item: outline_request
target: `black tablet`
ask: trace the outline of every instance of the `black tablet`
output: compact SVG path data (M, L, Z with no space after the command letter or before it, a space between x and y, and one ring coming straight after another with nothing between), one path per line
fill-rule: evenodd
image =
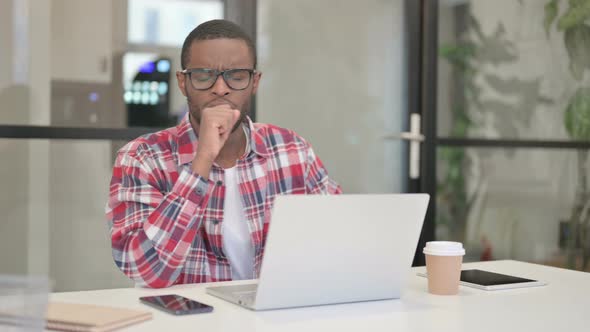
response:
M462 270L460 280L463 285L486 290L495 290L539 286L546 285L543 282L536 280L498 273L475 269L469 270Z
M497 290L541 286L546 285L546 283L536 280L519 277L511 275L502 274L478 269L471 269L467 270L461 270L460 284L466 286L484 290ZM426 276L426 273L417 273L421 276Z

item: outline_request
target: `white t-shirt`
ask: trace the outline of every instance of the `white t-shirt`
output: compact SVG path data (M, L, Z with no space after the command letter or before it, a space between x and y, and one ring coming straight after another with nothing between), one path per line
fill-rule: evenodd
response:
M250 279L254 279L254 251L246 218L245 219L244 208L240 193L238 180L237 167L235 166L225 170L225 187L224 210L224 219L222 224L223 244L223 250L230 263L233 280Z

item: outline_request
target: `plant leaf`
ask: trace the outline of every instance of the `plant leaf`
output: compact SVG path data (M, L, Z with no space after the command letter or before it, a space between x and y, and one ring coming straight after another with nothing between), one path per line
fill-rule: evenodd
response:
M579 80L583 77L583 73L584 69L590 69L590 26L583 24L568 29L565 31L564 38L565 44L570 60L570 70L575 78Z
M573 1L570 1L570 6L566 13L562 15L559 19L557 23L558 30L563 31L576 26L583 24L586 19L590 18L590 0L577 0Z
M548 37L549 37L551 25L557 16L558 10L558 1L556 0L552 0L545 4L544 10L545 12L544 25L547 36Z
M570 7L574 7L582 4L586 1L588 0L569 0L569 3Z
M454 45L442 45L439 50L439 55L448 61L450 64L463 71L467 70L469 66L469 61L474 55L476 51L474 44L468 43L461 43Z
M579 140L590 140L590 88L579 88L571 99L564 115L564 124L569 135L572 139Z

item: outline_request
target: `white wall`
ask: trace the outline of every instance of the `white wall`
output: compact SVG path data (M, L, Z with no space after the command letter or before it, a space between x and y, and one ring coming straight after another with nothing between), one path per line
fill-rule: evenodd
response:
M263 73L257 101L257 121L271 123L292 129L310 141L333 177L350 193L385 192L403 192L403 175L402 143L385 141L379 138L387 132L400 132L405 122L401 115L405 110L404 21L403 0L339 1L337 6L333 1L323 0L280 1L258 0L258 37L259 68Z

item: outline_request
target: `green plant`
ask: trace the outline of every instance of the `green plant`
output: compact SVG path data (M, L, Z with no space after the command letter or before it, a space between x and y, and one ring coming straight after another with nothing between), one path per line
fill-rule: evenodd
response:
M556 26L558 31L563 33L564 42L570 62L569 68L572 75L577 81L582 81L585 70L590 70L590 26L588 22L590 18L590 0L569 0L567 10L559 17L559 4L564 1L552 0L545 4L544 27L549 38L552 26L557 18ZM587 233L590 227L590 191L588 187L588 175L590 171L588 150L577 150L577 160L578 180L574 202L569 220L569 236L567 242L568 254L567 264L569 268L576 268L575 260L576 256L575 248L578 241L582 248L582 269L586 268L590 260L590 241ZM579 85L570 99L567 107L564 112L564 126L571 139L581 141L590 141L590 87Z
M446 226L453 240L463 241L467 218L473 202L473 197L468 197L464 174L469 162L466 151L462 148L445 147L440 150L440 158L446 165L446 169L442 178L437 185L437 197L441 204L438 210L437 223ZM459 88L463 93L463 99L477 100L478 91L473 81L475 70L471 61L475 54L475 44L464 42L453 45L443 45L439 51L440 56L447 60L452 66L456 77L463 78ZM473 124L469 117L466 105L467 100L455 100L452 110L452 118L451 137L466 137L469 129Z

